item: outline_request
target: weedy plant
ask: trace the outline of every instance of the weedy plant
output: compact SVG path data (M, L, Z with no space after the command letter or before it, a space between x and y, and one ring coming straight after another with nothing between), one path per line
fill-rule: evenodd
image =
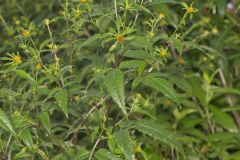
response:
M1 23L0 48L0 159L25 160L85 160L228 160L240 160L240 138L239 133L240 121L239 108L240 87L239 20L239 0L228 1L222 0L203 1L153 0L56 0L47 1L34 0L2 0L0 4L0 19Z

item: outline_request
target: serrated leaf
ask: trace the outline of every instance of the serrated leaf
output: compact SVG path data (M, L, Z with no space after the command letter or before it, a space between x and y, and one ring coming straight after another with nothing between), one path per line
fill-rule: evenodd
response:
M180 55L182 54L183 48L183 44L181 40L179 39L173 38L173 40L174 46Z
M134 46L138 48L143 48L141 49L145 48L148 48L152 46L152 43L146 38L148 37L142 36L135 36L133 41L130 42L131 46Z
M32 136L28 128L23 129L19 134L19 137L23 140L24 144L28 146L33 146L33 143Z
M121 62L120 66L118 67L123 68L129 68L138 67L145 64L145 62L141 60L129 60Z
M238 132L237 126L236 125L231 117L232 116L230 116L226 113L220 109L216 107L212 106L210 106L210 110L211 110L213 114L213 118L217 124L218 124L230 132Z
M65 114L67 117L68 111L68 95L67 91L68 90L63 89L59 90L57 93L56 91L55 98L57 103L60 108Z
M0 128L2 125L3 128L9 131L14 134L15 134L15 131L11 122L9 118L1 108L0 111Z
M121 151L127 160L133 160L135 159L134 144L128 131L126 130L121 130L123 131L119 131L115 133L114 134L114 138L118 147L119 147Z
M97 34L91 37L86 40L80 41L80 43L77 47L77 50L81 49L81 48L90 44L98 39L100 39L102 36L99 34Z
M178 151L182 153L183 155L183 149L181 145L178 141L175 135L171 132L161 127L160 124L150 120L141 120L137 122L136 123L136 129L141 132L150 136L157 140L159 140L174 148Z
M23 70L15 70L16 74L25 79L33 82L34 80L28 73Z
M40 120L43 125L49 134L51 131L51 125L50 118L47 112L44 112L40 114L39 117Z
M73 160L84 160L88 158L90 152L84 148L79 150L78 150L76 155L74 156Z
M193 90L191 85L187 80L180 76L171 76L170 79L171 81L177 85L177 86L185 91L190 94L192 93L192 89Z
M120 160L120 158L114 154L109 151L105 149L101 149L99 150L94 154L96 155L94 155L97 160Z
M144 6L142 5L140 5L136 3L134 3L133 6L136 10L141 11L143 11L147 13L151 14L151 11Z
M124 86L124 75L122 71L118 69L114 69L109 72L108 73L105 78L105 84L108 91L110 95L113 99L118 105L125 115L127 115L127 112L125 106Z
M207 47L203 45L201 45L191 42L184 42L185 45L189 47L191 47L195 49L197 49L201 51L208 56L210 55L206 52L208 51L214 51L212 49Z
M177 103L179 103L179 98L178 98L174 89L175 88L173 88L171 83L165 79L161 78L160 77L156 78L150 75L151 76L146 77L145 81L144 79L144 84L145 84L155 89L163 94L167 97L171 99Z
M149 52L141 50L128 50L125 54L124 56L131 58L139 59L146 60L153 60L154 58Z

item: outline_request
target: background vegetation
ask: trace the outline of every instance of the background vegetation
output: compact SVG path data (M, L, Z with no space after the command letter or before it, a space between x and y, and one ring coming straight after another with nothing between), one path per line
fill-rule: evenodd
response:
M28 0L1 0L0 5L0 144L0 160L85 160L186 160L240 160L240 138L239 134L240 120L239 110L240 86L240 71L239 0L198 0L192 1L166 0Z

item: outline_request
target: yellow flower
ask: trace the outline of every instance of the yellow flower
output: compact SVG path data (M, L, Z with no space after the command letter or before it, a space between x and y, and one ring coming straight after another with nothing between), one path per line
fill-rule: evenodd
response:
M217 34L219 32L217 28L218 27L214 27L212 30L213 35L214 34Z
M42 64L41 63L37 63L36 65L36 69L39 70L42 68Z
M120 34L119 33L116 37L116 40L119 42L123 42L125 39L124 35Z
M27 38L28 36L29 38L31 34L29 30L23 30L22 33L23 36Z
M165 18L165 14L164 13L160 13L159 16L160 19L164 19Z
M50 24L50 20L48 19L44 19L43 22L44 25L48 26Z
M184 65L185 63L184 59L183 58L179 58L178 61L178 62L180 65Z
M209 31L208 30L204 30L203 35L204 36L205 36L209 35Z
M142 152L142 148L139 146L135 148L135 152Z
M74 10L73 9L74 12L74 14L77 18L78 17L80 16L82 12L81 11L79 7L78 9Z
M86 3L88 1L86 0L80 0L81 3Z
M204 21L206 23L208 23L212 20L209 18L205 18Z
M192 5L187 8L187 13L190 13L188 14L193 13L195 12L195 10L192 6Z
M20 24L20 21L19 20L15 20L15 24L18 25Z
M13 21L17 20L17 18L18 17L14 16L12 18Z
M168 53L167 49L165 49L161 48L159 53L161 57L166 57Z
M137 93L136 96L138 98L142 98L142 95L139 93Z
M164 104L166 107L170 107L172 105L172 101L170 99L166 99L164 102Z
M74 96L73 99L75 101L79 101L80 100L80 96Z
M17 65L21 63L21 56L17 55L13 55L12 58L12 62L16 64Z

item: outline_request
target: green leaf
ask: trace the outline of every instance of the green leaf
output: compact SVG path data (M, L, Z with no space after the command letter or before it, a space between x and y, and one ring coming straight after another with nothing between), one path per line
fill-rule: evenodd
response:
M220 0L216 1L219 14L222 16L224 15L226 7L227 1L228 0Z
M213 142L227 142L232 139L239 138L239 134L237 133L231 133L227 131L223 132L218 132L210 134L207 136L210 141Z
M137 59L148 60L153 60L154 58L149 52L141 50L128 50L125 54L124 56Z
M124 155L127 160L133 160L135 159L134 144L128 131L126 130L121 130L123 131L119 131L115 133L114 132L114 137L117 145L120 149L121 151Z
M209 51L214 51L212 49L203 45L201 45L191 42L184 42L185 45L189 47L191 47L195 49L197 49L201 51L208 56L210 55L206 52Z
M96 155L94 155L97 160L120 160L120 158L114 154L109 151L105 149L101 149L99 150L94 154Z
M217 88L213 88L212 91L213 93L218 94L235 94L240 95L240 90L235 88L230 88L224 87L226 88L215 87Z
M120 66L118 66L122 69L123 68L129 68L138 67L145 64L145 62L141 60L129 60L121 62Z
M15 70L16 74L17 74L21 77L25 79L33 82L34 80L28 73L23 70Z
M88 158L89 156L89 154L90 152L84 148L83 148L79 150L78 149L76 156L75 154L74 158L71 159L75 160L84 160Z
M155 43L160 40L167 40L168 39L168 35L166 33L162 33L153 38L152 42Z
M192 87L193 95L197 97L199 99L203 106L205 106L207 104L206 99L206 93L202 86L201 81L201 77L195 76L193 76L189 78L189 81Z
M63 89L59 90L61 91L56 92L55 97L56 100L58 105L63 112L64 112L67 117L69 116L67 116L68 110L68 95L67 90Z
M24 144L28 146L33 146L33 143L32 136L28 128L23 129L19 134L19 137L23 140Z
M167 97L171 99L177 103L179 103L179 98L178 98L174 89L175 88L173 88L171 83L165 79L161 78L160 77L156 78L150 75L151 76L149 76L143 81L144 83L145 84L155 89L163 94Z
M40 120L43 125L49 134L51 131L51 125L50 118L47 112L44 112L40 114L39 117Z
M136 3L134 3L133 6L136 10L141 11L143 11L147 13L151 14L151 11L144 6L142 5L140 5Z
M151 47L152 43L146 38L148 37L142 36L134 36L134 40L130 42L130 45L135 47L143 49L143 48L147 48Z
M236 125L231 117L232 116L230 116L226 113L220 109L216 107L212 106L210 106L210 110L211 110L213 114L213 118L217 124L218 124L230 132L238 132L237 126Z
M38 51L36 50L32 47L28 46L28 50L31 55L32 53L32 56L37 57L38 55Z
M105 84L108 91L110 95L113 99L118 105L125 115L127 115L127 112L125 106L124 86L124 75L122 71L118 69L114 69L109 72L108 73L105 78Z
M183 48L183 44L181 40L179 39L173 38L173 40L174 46L180 55L182 54Z
M166 3L178 3L174 0L152 0L151 6L152 5L154 5Z
M161 127L160 124L150 120L141 120L137 122L136 123L136 129L141 132L150 136L157 140L159 140L174 148L178 151L182 153L182 154L184 153L183 149L181 145L178 141L176 136L171 132Z
M15 131L11 122L9 118L1 108L0 110L0 127L2 127L7 130L14 134L15 134Z
M183 77L179 76L171 76L169 79L180 88L187 92L187 93L191 94L193 89L192 88L191 84L185 79Z
M99 34L97 34L93 36L86 40L80 41L80 43L77 47L77 50L81 49L83 47L88 45L92 43L98 39L100 39L102 36Z

